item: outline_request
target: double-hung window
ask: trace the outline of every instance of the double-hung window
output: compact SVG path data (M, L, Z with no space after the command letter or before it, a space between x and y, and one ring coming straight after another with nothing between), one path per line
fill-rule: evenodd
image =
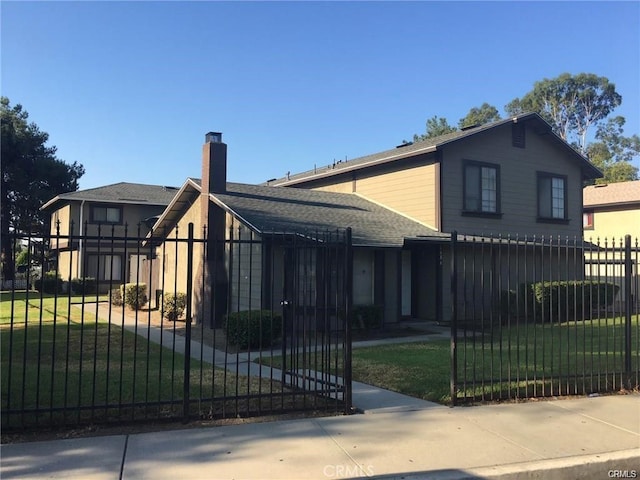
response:
M539 172L537 188L538 190L538 219L542 221L565 221L568 219L567 214L567 177L561 175Z
M484 214L491 215L500 213L500 170L498 165L471 161L465 161L464 166L464 187L463 212L466 214Z

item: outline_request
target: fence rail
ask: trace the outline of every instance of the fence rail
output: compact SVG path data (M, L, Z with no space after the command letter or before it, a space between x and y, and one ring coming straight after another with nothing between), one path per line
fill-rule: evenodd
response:
M451 379L451 396L453 404L466 402L595 393L637 388L640 383L640 328L638 318L640 310L639 282L640 250L637 240L628 236L617 241L594 242L558 237L536 238L481 238L454 235L451 244L451 296L452 300L451 343L452 374Z
M233 224L222 238L208 238L205 230L196 236L193 225L161 235L144 237L124 235L109 227L95 235L56 234L37 240L15 234L14 251L23 248L30 252L30 266L25 275L5 283L1 294L2 426L4 431L115 422L232 418L305 411L348 412L351 406L350 364L349 287L350 231L257 234Z

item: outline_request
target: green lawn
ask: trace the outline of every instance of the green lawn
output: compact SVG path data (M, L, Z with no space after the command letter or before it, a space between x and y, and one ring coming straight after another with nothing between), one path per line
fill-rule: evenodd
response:
M638 387L626 384L622 374L624 358L624 319L618 317L549 325L531 324L500 328L496 327L484 335L460 332L457 351L457 398L495 400L503 398L520 398L613 390ZM451 343L448 339L430 342L406 343L352 349L352 371L354 380L438 403L450 404ZM632 369L637 372L639 368L638 344L640 333L637 315L632 320ZM275 366L282 366L281 357L263 361ZM637 383L637 374L632 378Z
M82 308L69 308L70 305L81 305L84 301L95 302L96 298L100 301L106 301L108 297L92 295L84 297L75 295L60 295L56 297L52 294L42 294L36 291L18 291L14 292L0 292L0 325L9 325L12 321L16 324L27 322L47 322L64 319L80 322L82 318L95 320L95 304L93 313L89 308L83 313Z
M150 342L111 323L95 321L95 315L76 306L69 308L69 299L45 297L40 304L40 295L29 292L29 299L13 297L3 294L0 300L1 393L2 427L8 429L27 426L71 424L117 420L181 416L184 384L184 356ZM192 359L189 381L191 398L197 400L192 403L191 414L214 417L236 415L250 411L282 409L288 398L276 396L283 391L279 383L227 373ZM270 392L276 394L275 398L245 400L241 397ZM199 404L199 398L217 400ZM12 409L26 412L9 414ZM222 402L221 397L233 397Z

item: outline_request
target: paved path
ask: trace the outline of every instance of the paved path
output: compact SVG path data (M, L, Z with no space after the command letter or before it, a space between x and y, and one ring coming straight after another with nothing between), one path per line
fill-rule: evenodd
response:
M437 479L482 478L511 479L609 479L616 472L640 475L640 395L634 394L486 406L450 408L423 402L407 401L396 394L372 388L365 395L379 400L380 408L371 408L363 415L358 415L246 424L149 433L5 445L0 448L2 463L0 471L2 479L42 479L46 478L187 480L194 479L328 479L365 477L403 479ZM359 395L353 395L356 405L361 401Z

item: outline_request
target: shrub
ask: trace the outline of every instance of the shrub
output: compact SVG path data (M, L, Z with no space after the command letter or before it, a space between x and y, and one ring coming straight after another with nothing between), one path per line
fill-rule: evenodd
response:
M126 305L135 310L137 310L147 303L146 288L147 290L146 284L142 283L129 283L121 286L121 291L123 302Z
M524 317L526 311L528 318L564 320L578 318L589 318L594 307L611 307L620 287L612 283L592 281L549 281L533 283L524 283L519 286L517 292L513 290L501 292L501 310L504 315Z
M250 311L245 311L229 313L225 321L225 326L227 338L230 344L234 345L242 349L251 348L262 348L271 346L276 339L280 337L282 326L282 317L269 310L252 310Z
M58 293L62 293L62 278L55 271L51 271L45 273L42 278L36 280L35 284L35 288L39 291L45 293L49 293L53 294Z
M351 310L351 325L355 328L365 328L369 329L380 328L382 327L383 313L383 308L379 305L354 305Z
M122 306L123 304L123 300L121 287L118 287L120 288L110 290L109 293L110 303L116 306Z
M185 293L179 292L175 293L167 293L163 295L163 317L171 321L175 321L182 316L186 307L186 302L187 298Z
M540 282L533 285L533 293L540 312L545 319L552 318L559 315L559 320L563 320L582 317L583 310L588 318L593 307L606 307L611 306L619 290L618 286L612 283L592 281L558 281L554 282Z
M76 294L81 295L93 294L97 292L97 282L95 278L91 277L86 277L82 278L76 278L71 280L71 284L72 292Z

